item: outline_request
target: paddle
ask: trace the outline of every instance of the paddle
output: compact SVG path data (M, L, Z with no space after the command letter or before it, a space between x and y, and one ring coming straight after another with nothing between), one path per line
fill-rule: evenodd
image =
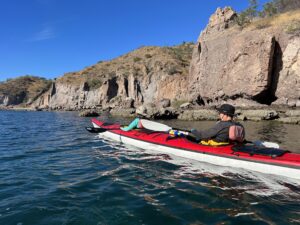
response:
M173 128L164 124L147 120L143 119L141 119L141 122L144 128L155 131L165 132L169 132L171 130L177 130L181 132L182 134L187 135L188 135L189 130L182 129L173 127ZM255 141L247 141L247 143L252 143L257 146L261 146L269 148L279 148L279 144L273 142L269 142L257 140Z
M182 133L186 135L191 131L183 129L173 127L173 128L164 124L156 122L143 119L140 120L140 121L143 127L149 130L157 131L162 132L169 132L171 130L178 130Z
M164 132L168 133L171 130L180 130L181 133L185 135L187 135L189 131L177 128L173 128L161 123L151 121L143 119L141 119L142 126L146 129L151 130L157 132ZM109 130L117 130L120 128L110 128L110 129L99 127L100 128L92 127L86 127L86 130L90 132L91 133L102 133Z
M260 146L270 148L280 148L279 144L274 142L270 142L257 140L255 141L248 141L251 143L255 145L256 146Z

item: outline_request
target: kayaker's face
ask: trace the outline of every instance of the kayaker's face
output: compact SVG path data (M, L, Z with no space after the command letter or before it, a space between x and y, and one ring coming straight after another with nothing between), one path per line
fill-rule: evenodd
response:
M223 113L219 113L219 117L221 121L223 121L224 115Z
M221 121L229 121L233 119L229 116L225 114L221 113L219 115Z

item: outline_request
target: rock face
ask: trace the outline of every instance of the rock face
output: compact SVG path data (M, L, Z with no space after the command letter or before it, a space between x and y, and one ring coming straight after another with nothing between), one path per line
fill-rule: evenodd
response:
M223 102L232 100L237 105L242 105L245 101L249 103L271 104L278 98L277 104L294 105L299 104L300 88L299 90L300 74L300 69L299 65L300 61L300 46L299 37L292 37L284 33L282 27L273 28L257 29L249 28L241 31L234 23L235 13L229 8L218 9L215 14L211 16L209 24L201 34L195 47L194 47L189 76L189 88L190 100L194 101L202 105L219 104Z
M172 100L182 100L187 99L187 79L193 44L189 43L173 47L158 48L160 47L145 47L118 58L109 62L101 62L76 73L67 74L60 78L58 78L49 91L39 98L34 104L34 107L54 109L75 110L89 108L100 108L104 109L113 108L135 108L143 104L158 103L167 99ZM170 102L166 103L169 107Z
M300 107L300 37L295 37L287 46L283 52L282 63L282 69L279 74L278 84L276 92L276 96L278 99L274 104L281 104L291 106L295 106Z
M7 95L3 94L1 95L0 96L0 105L7 106L12 105L15 101L10 99L12 98L11 97Z
M10 79L5 82L0 83L0 106L5 106L3 107L18 105L26 106L31 105L33 101L45 92L49 87L52 82L43 78L32 76L26 76L22 76L14 79Z
M46 81L47 90L40 91L40 87L33 91L31 95L27 95L28 91L21 89L16 93L7 92L10 88L4 88L2 92L0 83L0 107L25 103L37 109L64 110L99 109L112 112L117 115L122 114L130 116L144 110L150 118L175 118L199 120L205 118L210 118L204 108L209 108L226 102L244 108L259 108L263 106L286 107L300 107L300 39L299 34L286 32L286 26L294 22L285 18L280 23L280 14L272 24L261 26L258 21L242 29L235 23L236 14L231 8L227 7L223 9L218 9L211 17L207 26L201 33L196 43L184 43L178 46L170 47L143 47L110 61L99 62L80 71L66 74L53 82L50 87ZM249 111L245 118L275 119L279 116L272 112L261 115L256 112L252 115ZM292 18L299 20L298 14Z

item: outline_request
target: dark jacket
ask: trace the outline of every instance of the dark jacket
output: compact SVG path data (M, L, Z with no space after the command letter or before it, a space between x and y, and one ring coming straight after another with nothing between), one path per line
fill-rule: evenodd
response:
M229 140L229 127L238 123L236 123L232 121L219 121L211 128L206 130L200 131L193 129L191 132L194 137L197 141L206 140L213 140L217 142L228 142Z

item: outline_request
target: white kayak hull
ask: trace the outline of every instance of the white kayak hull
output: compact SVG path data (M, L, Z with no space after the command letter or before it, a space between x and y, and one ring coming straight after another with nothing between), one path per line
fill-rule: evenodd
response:
M115 141L148 150L156 151L168 154L190 159L202 162L210 163L215 165L222 166L238 168L242 168L247 170L273 175L278 175L300 180L300 170L296 168L275 165L264 163L255 162L247 160L237 159L210 154L185 150L178 148L170 147L158 144L152 143L137 139L120 135L113 132L107 131L99 134L99 138L108 138ZM93 123L94 127L100 127L95 124Z

